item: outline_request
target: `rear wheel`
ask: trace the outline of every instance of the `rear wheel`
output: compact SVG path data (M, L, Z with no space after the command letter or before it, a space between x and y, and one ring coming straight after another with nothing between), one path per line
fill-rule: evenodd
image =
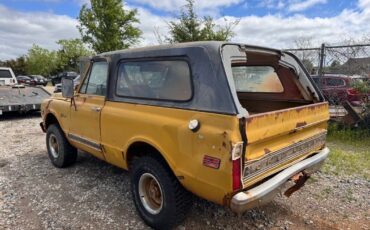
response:
M169 229L175 226L184 220L191 207L192 201L192 195L184 189L177 179L170 170L168 166L161 160L153 157L145 156L134 161L134 163L131 174L131 190L137 211L144 221L150 226L156 229Z
M76 161L77 157L77 149L72 146L65 137L64 134L58 125L54 124L53 124L48 127L46 137L47 149L49 157L54 166L61 168L66 167L71 165Z

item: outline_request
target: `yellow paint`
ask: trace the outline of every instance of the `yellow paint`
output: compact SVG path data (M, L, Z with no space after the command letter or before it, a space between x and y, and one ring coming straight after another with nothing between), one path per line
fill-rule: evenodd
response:
M83 137L88 140L95 143L100 144L101 140L100 113L104 106L105 102L105 97L103 96L80 94L78 93L74 96L75 106L72 103L70 120L70 124L68 133ZM78 147L88 152L101 159L105 159L103 153L83 144L76 142L73 143L80 146Z
M160 152L186 189L203 198L219 204L226 204L232 192L232 177L231 144L242 141L239 128L239 120L236 116L144 105L104 101L103 97L78 95L76 99L77 112L69 101L60 98L53 98L48 109L43 104L43 114L44 120L47 113L53 113L61 124L64 133L72 133L101 144L103 152L98 152L80 143L70 140L73 145L113 164L124 169L128 169L127 154L129 148L132 144L143 142L152 146ZM247 147L246 160L254 160L264 156L266 148L273 152L277 150L326 130L326 123L329 117L327 104L318 104L301 109L291 109L280 112L255 115L247 119L246 131L249 143ZM250 186L269 175L282 169L305 157L307 154L275 168L252 181L247 181L244 186ZM219 169L208 168L202 165L204 155L207 155L221 159L221 165ZM189 120L197 119L201 125L200 131L194 133L188 128ZM92 107L102 107L102 112L91 111ZM61 118L60 112L66 113L67 117Z
M102 115L102 144L106 151L106 160L111 163L121 167L127 169L126 154L130 145L136 142L145 142L156 148L164 157L177 177L178 176L184 179L179 180L187 189L199 196L217 203L223 204L224 195L232 191L231 176L230 143L240 141L240 136L238 126L238 120L235 116L231 116L187 110L141 105L124 103L106 102ZM221 164L220 169L214 169L203 166L202 163L204 155L209 155L221 159ZM197 119L201 123L201 128L197 133L193 133L188 127L188 122L193 119Z
M329 111L327 103L320 103L303 107L284 110L268 113L259 114L252 116L247 119L247 124L246 131L248 140L248 144L246 154L246 160L258 160L267 154L278 150L326 131L327 129L327 122L329 119ZM244 183L244 187L248 187L269 176L301 160L321 148L323 146L319 146L315 151L307 153L278 166L261 175L254 180L250 180Z

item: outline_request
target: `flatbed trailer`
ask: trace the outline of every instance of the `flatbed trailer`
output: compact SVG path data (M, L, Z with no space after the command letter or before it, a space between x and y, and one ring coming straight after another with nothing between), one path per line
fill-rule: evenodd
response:
M51 94L42 87L37 87L17 85L15 86L0 86L0 115L7 112L13 112L26 113L32 111L36 111L40 110L41 104L43 100L48 98Z

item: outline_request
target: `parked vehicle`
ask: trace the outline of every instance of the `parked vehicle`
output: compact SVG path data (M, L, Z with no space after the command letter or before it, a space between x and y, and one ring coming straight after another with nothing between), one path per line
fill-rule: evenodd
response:
M26 113L32 111L39 111L41 107L41 103L47 98L51 95L44 89L40 87L29 86L19 85L15 85L13 86L0 86L0 115L9 112L13 112Z
M356 91L352 86L357 82L368 81L368 78L361 76L350 76L338 74L324 74L321 78L315 74L312 78L320 89L321 89L325 97L326 97L330 104L335 105L340 105L347 101L353 106L361 106L363 102L363 97L369 97L370 99L370 95L364 95L361 93Z
M130 171L132 196L138 213L148 225L156 229L170 228L183 220L192 204L191 193L218 204L230 207L232 211L240 213L269 201L278 190L290 180L298 184L286 191L288 196L303 185L311 173L319 169L330 152L325 143L329 114L328 105L301 63L293 54L272 49L225 42L195 42L127 50L105 53L92 58L86 75L81 76L81 84L75 92L72 79L63 80L62 93L56 94L42 104L42 128L46 135L46 142L49 158L56 167L67 167L76 161L78 148L116 166Z
M52 85L55 86L57 84L61 83L61 79L64 78L69 78L73 79L77 77L79 75L75 72L65 72L61 73L51 79Z
M46 86L48 82L48 80L44 77L40 75L30 75L29 77L33 79L34 80L36 85L41 85Z
M54 93L57 93L62 92L62 84L60 83L58 84L56 84L54 89ZM73 80L74 84L75 89L80 83L80 75L79 75Z
M36 85L36 84L35 80L29 77L30 76L25 76L19 75L21 76L17 76L16 78L18 82L18 84L29 85Z
M17 80L11 68L5 67L0 67L0 86L3 85L13 85L17 84Z

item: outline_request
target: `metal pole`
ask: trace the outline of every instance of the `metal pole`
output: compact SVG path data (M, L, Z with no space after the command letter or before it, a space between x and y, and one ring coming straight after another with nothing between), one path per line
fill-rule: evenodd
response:
M325 59L325 45L324 42L321 46L320 54L320 58L319 73L319 74L320 79L323 75L323 71Z
M321 46L320 57L319 74L319 88L322 88L322 80L324 69L323 71L325 60L325 45L324 42Z

